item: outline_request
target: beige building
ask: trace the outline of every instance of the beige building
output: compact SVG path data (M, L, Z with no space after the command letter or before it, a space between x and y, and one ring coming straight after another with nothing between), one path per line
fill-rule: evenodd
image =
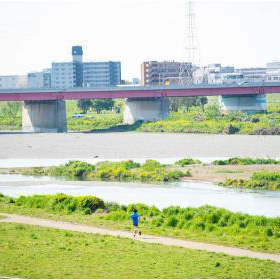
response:
M191 63L186 63L182 64L181 62L169 61L157 62L159 61L150 61L146 62L141 63L141 85L146 86L161 85L178 84L179 78L180 69L183 64L186 68L191 67Z

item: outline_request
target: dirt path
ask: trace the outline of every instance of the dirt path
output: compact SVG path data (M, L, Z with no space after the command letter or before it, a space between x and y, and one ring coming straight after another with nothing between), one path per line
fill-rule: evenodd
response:
M159 237L147 235L145 235L136 238L138 241L150 243L154 243L166 245L183 247L189 249L193 249L204 250L217 253L223 253L234 256L244 256L253 258L264 259L272 260L280 263L280 254L273 254L250 251L250 250L236 248L217 245L199 242L189 241L169 238L163 237ZM117 230L112 230L90 226L74 223L65 222L49 220L42 219L12 214L0 213L0 215L5 217L4 219L0 219L1 222L8 222L40 226L44 227L67 230L89 233L98 234L117 236L134 239L131 233Z

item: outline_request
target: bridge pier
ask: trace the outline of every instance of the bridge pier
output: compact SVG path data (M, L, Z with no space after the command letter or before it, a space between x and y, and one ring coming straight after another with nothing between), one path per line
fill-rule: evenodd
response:
M161 98L139 98L125 99L125 104L123 120L123 124L133 124L138 121L142 121L145 122L166 119L169 115L169 102L168 98L164 98L160 97Z
M67 132L66 110L65 101L24 101L22 113L22 130L28 132Z
M236 111L253 113L258 112L263 112L267 110L266 98L266 94L245 94L243 95L237 95L219 96L219 100L222 112L223 111Z

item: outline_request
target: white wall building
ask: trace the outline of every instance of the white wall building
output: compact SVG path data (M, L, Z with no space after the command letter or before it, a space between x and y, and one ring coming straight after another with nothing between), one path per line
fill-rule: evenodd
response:
M58 63L54 62L53 64L52 62L51 77L51 86L55 88L71 88L75 87L75 77L76 79L75 63L71 62L60 62Z
M242 73L244 77L244 81L251 83L258 82L264 82L266 79L266 68L262 68L258 67L260 68L245 68L237 69L236 72L241 73Z
M47 88L51 87L51 69L44 69L43 71L39 72L29 72L27 75L28 85L26 85L30 88Z
M106 87L115 86L121 83L121 64L120 62L110 61L92 61L90 62L84 62L83 65L83 85L86 87Z
M220 84L224 82L226 80L227 74L231 74L235 71L234 67L230 66L226 66L224 67L220 64L210 64L205 67L204 68L204 81L210 84Z
M8 76L0 76L0 88L23 88L27 87L27 76L23 75L10 75Z
M276 62L271 62L266 64L266 81L269 82L280 82L280 61L274 61Z

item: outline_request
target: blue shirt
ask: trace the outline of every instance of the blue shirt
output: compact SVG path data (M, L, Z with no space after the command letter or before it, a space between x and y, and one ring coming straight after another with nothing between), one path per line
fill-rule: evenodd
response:
M136 213L132 213L134 214L130 214L132 215L130 216L133 222L133 224L137 225L138 223L138 222L140 215Z

